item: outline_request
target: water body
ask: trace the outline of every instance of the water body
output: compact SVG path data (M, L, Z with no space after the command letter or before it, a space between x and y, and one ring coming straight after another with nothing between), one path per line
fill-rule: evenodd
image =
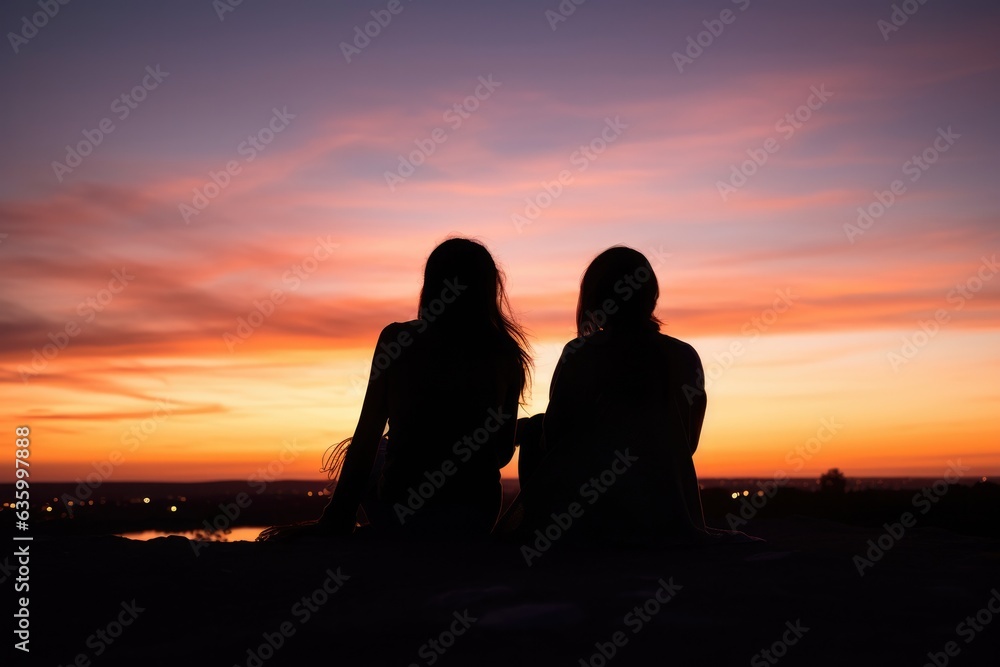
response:
M267 526L242 526L232 528L228 531L206 535L205 531L186 531L168 532L153 530L125 533L119 536L134 540L144 541L160 537L173 536L179 536L194 540L233 542L238 541L253 541Z

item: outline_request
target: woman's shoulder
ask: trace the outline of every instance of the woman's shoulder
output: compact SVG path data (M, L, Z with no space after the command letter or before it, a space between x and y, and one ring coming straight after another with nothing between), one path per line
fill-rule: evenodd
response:
M473 333L466 331L452 331L435 329L424 320L417 319L412 321L390 323L383 328L379 336L379 345L395 343L405 348L423 340L424 344L414 346L429 351L447 351L452 357L456 354L474 358L517 362L519 358L519 349L514 342L487 334Z
M413 336L423 331L426 327L426 323L421 320L412 320L404 322L393 322L386 325L381 331L379 337L382 340L393 338L397 338L401 335L408 335Z
M392 322L383 327L375 344L376 354L380 352L388 353L394 358L402 354L404 350L410 349L417 341L422 330L419 320L405 322Z
M560 356L560 361L564 363L570 359L577 359L583 356L587 356L594 347L601 345L603 341L602 332L598 331L590 334L574 338L564 344Z
M638 343L644 346L650 339L649 334L644 334L639 337L617 338L603 329L589 334L572 339L564 345L563 353L570 353L580 350L595 350L605 347L619 347L623 344L631 347ZM651 341L669 353L698 357L697 351L688 343L672 336L658 332L653 331Z
M672 356L685 358L700 363L700 357L694 347L688 343L672 336L661 333L656 333L657 340L662 349Z

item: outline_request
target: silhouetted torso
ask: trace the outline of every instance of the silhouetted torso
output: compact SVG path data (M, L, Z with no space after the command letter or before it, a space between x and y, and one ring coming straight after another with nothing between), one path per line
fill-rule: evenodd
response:
M499 470L513 455L513 425L516 414L518 385L516 357L491 336L459 331L439 331L422 321L392 324L387 329L391 339L399 340L399 332L409 332L411 341L385 371L389 430L385 463L379 484L379 496L384 508L393 512L395 522L413 527L447 524L455 531L488 532L497 518L502 500Z
M566 535L626 542L645 542L683 538L705 530L696 476L691 456L697 446L705 410L705 396L701 389L701 363L693 347L677 339L655 332L612 333L604 330L567 344L554 374L544 424L545 459L531 479L523 481L524 526L533 529L545 524L551 512L564 512L571 502L579 502L584 514Z

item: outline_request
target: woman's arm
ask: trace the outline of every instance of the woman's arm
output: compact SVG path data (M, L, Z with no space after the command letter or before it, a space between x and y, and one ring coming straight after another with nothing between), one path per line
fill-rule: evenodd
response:
M333 495L319 522L329 531L337 533L349 533L353 531L356 521L357 511L366 487L388 417L388 402L387 377L391 370L391 365L381 370L376 367L373 359L370 378L358 424L346 454ZM396 325L388 325L380 334L374 355L378 355L381 344L394 342Z
M575 390L580 388L582 379L577 377L576 367L577 353L584 343L583 338L577 338L565 345L554 370L550 384L549 399L543 423L543 441L546 453L558 442L562 433L578 420L582 420L586 416L577 414L575 408L579 401Z
M691 345L686 345L685 383L681 390L683 401L680 406L682 410L686 405L688 418L685 425L687 431L692 456L698 447L707 407L707 399L703 366L697 351Z
M519 384L516 380L508 384L501 413L510 416L500 427L495 437L498 469L507 465L513 457L516 445L517 417L520 393Z

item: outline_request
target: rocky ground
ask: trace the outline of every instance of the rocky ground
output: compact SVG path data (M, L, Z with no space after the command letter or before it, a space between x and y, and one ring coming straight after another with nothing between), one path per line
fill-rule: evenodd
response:
M897 537L880 528L793 516L755 519L751 530L767 542L713 547L642 550L576 549L558 542L527 565L518 545L397 544L357 536L283 544L236 542L201 547L179 536L138 542L116 537L39 536L31 544L31 660L15 664L78 665L457 665L915 665L997 665L1000 645L1000 541L918 524Z

